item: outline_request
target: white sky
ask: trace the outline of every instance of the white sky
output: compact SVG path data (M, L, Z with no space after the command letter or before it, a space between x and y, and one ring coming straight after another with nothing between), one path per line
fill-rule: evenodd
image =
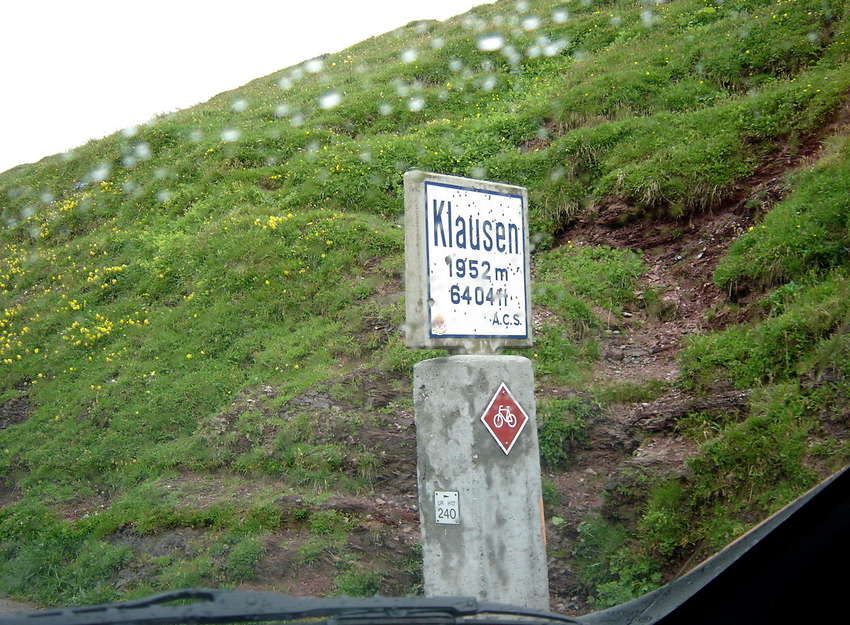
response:
M184 108L288 66L328 52L334 52L417 19L446 19L488 0L429 0L425 2L372 0L6 0L0 3L0 21L3 25L0 46L0 171L72 148L125 127L143 123L158 114Z

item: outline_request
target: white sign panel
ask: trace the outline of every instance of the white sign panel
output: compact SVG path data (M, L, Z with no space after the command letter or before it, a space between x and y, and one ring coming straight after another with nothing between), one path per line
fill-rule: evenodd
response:
M528 265L527 196L524 188L498 183L419 172L408 172L405 177L408 322L408 345L413 346L466 346L469 339L487 339L497 345L526 346L531 345Z
M503 337L510 338L525 338L527 334L525 263L525 239L522 197L427 181L425 181L427 278L430 307L430 337L479 338Z
M459 494L457 491L434 491L435 505L435 520L436 524L452 525L460 525Z

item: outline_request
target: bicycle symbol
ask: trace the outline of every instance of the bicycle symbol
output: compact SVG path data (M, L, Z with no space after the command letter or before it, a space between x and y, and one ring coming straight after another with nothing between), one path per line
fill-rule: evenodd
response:
M517 417L512 412L509 405L500 405L497 413L494 415L493 420L494 426L499 429L506 425L511 428L515 427L517 422Z

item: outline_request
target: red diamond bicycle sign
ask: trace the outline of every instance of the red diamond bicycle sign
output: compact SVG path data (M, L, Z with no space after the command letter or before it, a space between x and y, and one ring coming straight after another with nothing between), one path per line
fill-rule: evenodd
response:
M481 419L484 424L506 455L510 452L514 444L528 421L528 416L510 392L506 385L502 383L491 400Z

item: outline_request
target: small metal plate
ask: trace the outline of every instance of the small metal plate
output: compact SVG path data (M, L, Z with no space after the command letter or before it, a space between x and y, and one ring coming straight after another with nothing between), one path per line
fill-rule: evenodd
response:
M436 524L451 525L460 525L459 494L457 491L435 491L434 495L435 501L435 520Z

